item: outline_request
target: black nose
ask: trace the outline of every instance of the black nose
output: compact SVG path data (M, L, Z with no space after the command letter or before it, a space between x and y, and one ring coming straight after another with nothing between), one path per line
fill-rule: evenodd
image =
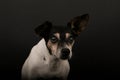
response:
M64 48L61 50L62 54L67 55L69 55L70 51L68 48Z
M68 48L63 48L61 51L62 55L61 56L62 59L67 59L69 57L70 51Z

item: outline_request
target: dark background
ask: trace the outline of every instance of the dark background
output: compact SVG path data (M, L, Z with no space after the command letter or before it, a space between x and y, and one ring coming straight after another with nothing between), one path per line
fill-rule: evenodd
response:
M19 80L21 75L20 72L21 68L31 49L39 40L39 39L34 33L34 28L38 25L42 23L47 20L49 20L54 23L52 24L61 25L66 25L68 21L72 18L83 14L88 13L90 14L90 20L89 25L86 31L82 32L81 34L76 41L76 42L73 49L73 56L71 62L70 60L71 70L69 77L69 80L102 80L111 79L115 80L119 79L120 75L120 47L119 49L120 41L120 0L3 0L5 1L0 1L0 53L0 76L3 80L8 79L15 80Z

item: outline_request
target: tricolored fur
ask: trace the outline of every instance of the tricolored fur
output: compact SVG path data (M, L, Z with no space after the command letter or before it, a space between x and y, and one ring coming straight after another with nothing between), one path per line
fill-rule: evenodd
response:
M22 69L22 79L29 80L35 80L39 78L41 80L67 80L67 77L69 73L70 67L68 61L72 56L72 48L74 44L75 40L78 35L80 35L81 31L83 31L86 27L88 23L89 17L89 15L87 14L80 16L74 18L68 22L67 26L54 26L51 22L47 21L42 24L43 25L38 26L35 30L36 34L43 38L39 41L32 49L29 56L28 57L25 62Z

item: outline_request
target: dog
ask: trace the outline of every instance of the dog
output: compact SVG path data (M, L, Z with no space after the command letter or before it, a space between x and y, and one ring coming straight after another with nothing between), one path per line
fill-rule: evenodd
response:
M72 54L72 48L75 42L75 38L76 40L77 36L79 36L82 31L86 29L86 27L88 24L89 19L89 15L87 14L83 14L85 15L78 16L74 18L68 22L67 26L55 26L49 21L47 21L40 25L36 28L35 29L35 33L39 36L43 38L32 48L30 53L28 57L23 65L22 70L22 79L25 80L60 80L67 80L68 75L70 70L69 62L68 62L70 58L71 60Z

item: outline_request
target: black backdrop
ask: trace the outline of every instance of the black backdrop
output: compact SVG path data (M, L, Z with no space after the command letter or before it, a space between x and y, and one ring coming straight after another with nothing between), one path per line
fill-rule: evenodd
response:
M120 75L120 51L119 47L120 43L120 4L119 6L120 2L119 0L3 0L5 1L0 1L0 51L1 49L0 56L0 74L3 79L4 80L8 78L14 80L14 79L19 80L20 78L20 70L32 47L34 45L39 41L39 39L34 33L34 29L37 25L42 23L47 20L49 20L53 22L53 24L60 25L66 25L68 21L72 18L83 14L88 13L90 14L90 20L89 25L87 30L81 33L81 34L76 41L76 42L73 49L73 56L72 60L70 60L71 67L71 71L69 76L69 80L85 80L89 79L100 80L104 80L112 78L114 80L118 79Z

